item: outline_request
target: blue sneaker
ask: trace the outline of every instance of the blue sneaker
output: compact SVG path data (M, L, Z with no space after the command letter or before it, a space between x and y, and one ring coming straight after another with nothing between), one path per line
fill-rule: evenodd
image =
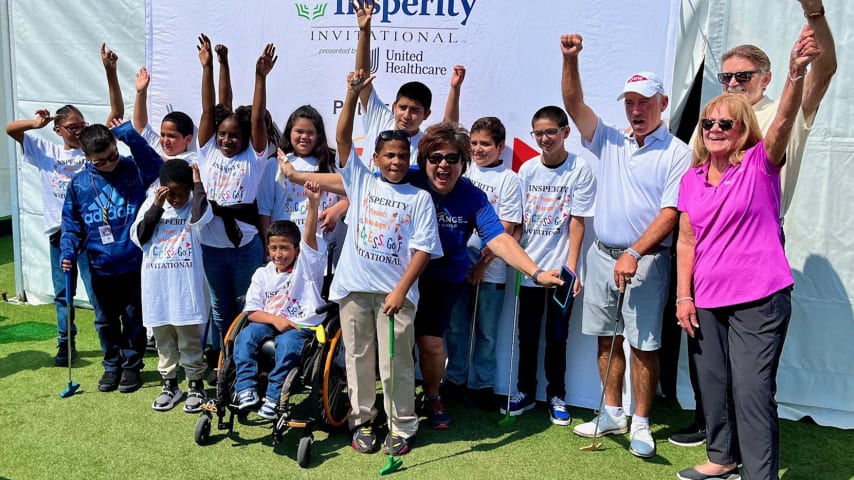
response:
M256 405L260 402L260 400L254 388L248 388L237 393L235 397L234 403L239 410L247 409Z
M277 420L277 404L269 399L270 398L265 398L264 402L260 409L258 410L257 414L261 417L268 420Z
M509 406L510 416L516 416L520 415L524 412L534 408L536 401L534 397L522 392L518 392L510 398ZM506 414L507 410L503 405L500 409L500 414Z
M571 422L571 416L566 407L564 400L556 396L552 396L549 402L549 409L550 419L553 424L563 426L568 426Z

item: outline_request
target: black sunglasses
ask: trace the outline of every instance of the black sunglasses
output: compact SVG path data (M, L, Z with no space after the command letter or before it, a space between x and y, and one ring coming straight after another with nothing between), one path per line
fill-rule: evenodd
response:
M405 130L386 130L379 133L375 141L375 149L381 141L384 142L389 141L396 138L399 139L404 140L408 143L410 143L410 137L409 133Z
M432 164L439 164L444 159L449 165L453 165L459 163L463 157L460 153L454 152L443 154L437 152L430 154L426 155L427 161Z
M716 120L710 119L701 119L700 123L703 130L711 130L716 123L722 131L727 131L733 128L736 120L730 119L720 119Z
M744 71L728 73L720 73L716 76L721 84L729 84L732 78L734 77L738 83L744 83L749 82L754 74L765 73L759 69L755 71Z

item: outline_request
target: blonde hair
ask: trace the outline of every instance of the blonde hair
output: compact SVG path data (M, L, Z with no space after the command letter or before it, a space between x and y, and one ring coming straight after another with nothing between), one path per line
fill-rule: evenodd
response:
M740 164L746 150L756 145L764 138L751 106L742 94L725 93L709 101L703 108L696 129L697 133L693 148L692 168L705 164L710 159L710 154L704 143L703 137L702 120L707 118L712 111L723 105L727 107L731 117L742 132L736 141L734 150L730 152L729 163L735 165Z

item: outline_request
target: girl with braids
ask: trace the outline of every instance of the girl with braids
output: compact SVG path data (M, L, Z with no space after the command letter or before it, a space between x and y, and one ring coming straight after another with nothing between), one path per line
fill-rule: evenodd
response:
M266 108L266 78L276 61L274 44L266 45L255 66L255 84L252 107L242 106L233 111L223 105L214 105L213 58L210 39L201 33L197 48L203 69L202 82L202 114L199 122L200 172L215 218L200 231L205 275L210 289L213 324L211 342L214 346L209 358L218 357L218 348L232 321L242 308L239 298L245 294L255 269L263 262L263 248L258 232L258 209L255 200L259 184L268 161L268 133L264 119Z

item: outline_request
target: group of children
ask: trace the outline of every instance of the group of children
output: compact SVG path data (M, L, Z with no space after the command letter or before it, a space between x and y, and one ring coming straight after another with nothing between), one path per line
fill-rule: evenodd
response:
M336 135L337 153L329 146L321 115L311 106L300 107L289 117L280 140L266 108L266 79L276 63L275 46L268 44L256 62L253 105L232 109L227 49L200 34L197 48L202 70L202 112L197 132L189 116L175 111L164 116L158 134L148 123L146 104L150 77L144 67L137 73L133 122L122 122L123 108L115 74L116 54L102 47L113 109L106 125L89 125L73 105L8 124L6 132L22 145L25 160L41 169L45 218L55 272L82 270L84 280L91 279L90 297L104 357L99 391L133 392L140 387L147 326L156 338L163 387L151 407L165 412L185 397L176 379L179 362L189 383L185 412L199 412L204 402L205 346L210 302L209 356L215 358L233 319L243 310L251 321L238 335L233 356L237 369L234 404L241 409L257 408L260 417L275 419L283 379L298 364L302 346L317 323L328 243L335 243L336 268L329 298L339 303L346 357L354 448L363 452L377 451L379 441L366 430L376 416L375 358L385 393L395 386L384 407L393 423L383 449L400 455L410 450L417 428L414 375L414 320L419 299L418 278L429 262L443 254L435 206L430 193L407 182L407 173L417 156L422 124L430 115L432 92L418 81L402 85L390 109L380 100L360 66L368 58L372 1L358 2L360 36L356 71L351 73ZM524 281L520 294L518 391L509 412L515 416L535 405L540 318L546 314L546 373L552 423L569 424L563 383L569 311L557 307L537 277L552 276L564 265L575 272L586 218L591 215L595 180L588 165L563 147L570 130L566 114L559 107L545 107L534 114L532 134L544 155L525 164L517 176L501 158L507 133L499 118L483 117L471 127L471 165L464 175L485 193L507 233L515 237L539 268ZM482 403L492 405L497 329L508 281L506 265L475 234L469 244L470 260L464 267L468 284L449 321L446 384L469 388ZM74 333L63 317L64 280L54 272L59 335L56 365L65 365L75 356ZM272 335L276 342L276 363L263 398L257 390L259 345ZM361 99L368 142L360 159L351 141L356 106ZM466 70L456 67L444 119L457 122L459 92ZM59 147L24 132L46 126L52 119L63 146ZM431 165L468 164L460 153L429 153ZM322 172L338 180L297 182L287 172ZM392 316L397 355L390 365L387 317ZM220 102L215 101L213 54L220 63ZM119 156L116 139L130 147L130 157Z

